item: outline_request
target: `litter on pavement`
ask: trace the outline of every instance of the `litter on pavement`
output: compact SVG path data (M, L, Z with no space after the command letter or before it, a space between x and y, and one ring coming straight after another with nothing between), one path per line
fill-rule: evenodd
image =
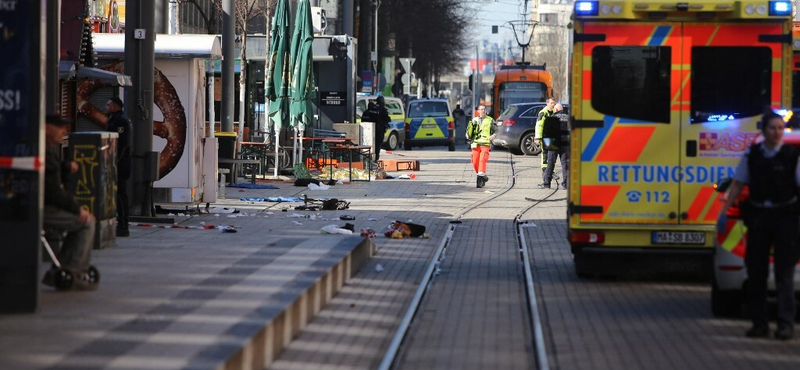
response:
M340 234L349 235L353 234L353 231L346 229L342 228L338 225L332 224L333 225L328 225L323 227L321 230L323 233L332 234Z
M227 187L236 188L257 189L279 189L278 187L271 185L262 184L242 183L239 183L235 184L228 184Z
M266 198L240 197L240 200L250 202L301 202L302 199L295 197L268 197Z

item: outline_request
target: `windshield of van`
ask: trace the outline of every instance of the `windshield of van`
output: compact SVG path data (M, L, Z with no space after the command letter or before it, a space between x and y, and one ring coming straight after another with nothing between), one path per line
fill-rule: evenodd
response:
M408 115L409 118L429 117L445 117L450 115L446 102L440 101L422 101L418 102L412 102L409 104Z

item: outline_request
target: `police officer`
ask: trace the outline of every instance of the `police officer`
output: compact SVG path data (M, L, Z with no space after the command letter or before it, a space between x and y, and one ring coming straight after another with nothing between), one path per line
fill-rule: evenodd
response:
M129 236L128 220L129 210L127 189L131 171L131 160L132 128L130 120L126 117L123 111L124 103L117 97L112 97L107 101L106 110L109 117L107 127L107 131L119 133L119 137L117 143L117 156L116 160L117 164L117 222L116 235L120 237L125 237Z
M376 107L378 115L375 121L375 145L376 149L375 156L375 161L378 162L381 148L383 144L385 133L388 128L391 121L385 102L385 98L380 94L376 99L377 106Z
M547 165L543 177L543 182L537 186L540 188L550 188L551 182L553 178L554 167L557 159L560 158L562 169L562 179L561 186L564 190L567 188L569 168L569 137L570 133L569 122L569 116L563 110L563 106L558 102L554 107L554 111L553 118L558 119L559 125L559 137L553 139L555 142L547 153Z
M798 261L798 246L796 241L798 230L798 185L800 181L800 169L798 165L798 153L789 145L783 145L784 122L781 116L773 113L764 114L761 130L765 141L753 145L746 151L736 170L730 190L723 198L725 203L721 210L720 220L724 220L725 213L738 197L744 184L749 185L750 193L749 199L742 207L745 223L748 228L747 250L744 258L748 276L747 285L747 299L751 314L752 326L746 333L747 337L769 337L767 309L767 283L770 259L770 249L774 247L774 272L778 297L778 327L774 337L781 340L792 339L795 314L795 302L793 280L795 266Z

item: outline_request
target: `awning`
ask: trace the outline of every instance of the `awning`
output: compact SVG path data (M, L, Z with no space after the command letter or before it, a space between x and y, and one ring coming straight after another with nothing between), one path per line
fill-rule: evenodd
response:
M214 59L222 59L221 44L215 35L189 34L172 35L166 34L158 34L155 39L154 48L154 58L175 58L180 59L191 58ZM123 58L125 50L125 34L96 33L92 34L94 50L99 58Z
M116 73L96 68L83 66L79 66L73 62L69 61L61 61L59 64L59 78L63 80L72 79L83 79L96 80L116 86L133 86L129 76Z

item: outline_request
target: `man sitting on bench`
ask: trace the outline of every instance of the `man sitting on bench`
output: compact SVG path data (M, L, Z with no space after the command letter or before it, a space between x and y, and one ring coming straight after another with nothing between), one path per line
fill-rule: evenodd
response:
M63 268L70 271L74 279L72 287L77 290L93 290L97 288L97 284L90 279L88 272L96 222L94 216L85 209L80 207L74 196L64 188L65 173L75 173L78 169L77 163L73 161L64 162L60 160L60 144L70 128L70 123L55 115L47 115L45 129L46 151L43 224L46 230L54 230L60 234L67 232L57 256ZM54 266L45 275L43 284L55 287L55 276L58 270Z

